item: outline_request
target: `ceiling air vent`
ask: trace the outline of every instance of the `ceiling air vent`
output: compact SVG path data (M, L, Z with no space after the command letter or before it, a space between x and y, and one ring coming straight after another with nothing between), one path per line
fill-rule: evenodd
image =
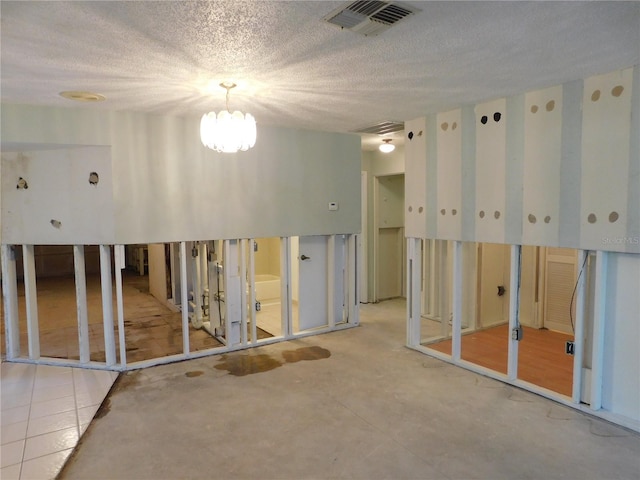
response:
M388 2L387 1L358 1L350 3L346 6L340 7L324 17L325 21L332 24L366 36L374 36L383 32L401 20L419 11L418 9L399 2Z
M396 122L386 121L374 125L353 131L353 133L368 134L372 134L383 135L400 131L404 130L404 122Z

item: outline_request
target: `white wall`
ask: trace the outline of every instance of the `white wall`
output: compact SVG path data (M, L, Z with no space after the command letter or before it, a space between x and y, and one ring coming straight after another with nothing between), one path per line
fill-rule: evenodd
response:
M26 151L18 153L3 153L1 162L2 176L2 242L17 244L70 244L113 243L115 238L113 188L110 147L78 147L80 148L36 151ZM28 188L24 189L15 188L20 178L26 180ZM89 176L94 172L98 174L98 184L90 184Z
M199 139L199 119L116 112L97 112L75 109L2 105L2 150L18 152L34 146L67 145L111 145L115 233L108 243L146 243L197 240L301 235L357 233L360 229L360 137L352 135L258 126L258 139L254 149L236 154L219 154L203 147ZM47 235L35 243L57 242L56 237ZM339 211L328 211L328 202L338 202ZM7 209L3 202L3 228L7 229ZM12 237L11 242L23 243L20 238ZM102 237L89 243L104 241Z

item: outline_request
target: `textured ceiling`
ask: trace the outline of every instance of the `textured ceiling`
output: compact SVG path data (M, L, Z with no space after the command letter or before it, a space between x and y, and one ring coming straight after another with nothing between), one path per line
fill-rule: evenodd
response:
M323 17L346 2L211 1L53 2L1 1L1 96L3 102L136 111L177 115L195 115L224 108L224 91L217 84L230 78L240 85L231 93L231 108L250 112L263 124L342 132L351 131L387 120L401 121L466 104L553 85L640 63L640 2L406 2L422 10L377 37L364 37L321 21ZM57 95L63 90L87 90L105 95L108 100L99 104L76 104Z

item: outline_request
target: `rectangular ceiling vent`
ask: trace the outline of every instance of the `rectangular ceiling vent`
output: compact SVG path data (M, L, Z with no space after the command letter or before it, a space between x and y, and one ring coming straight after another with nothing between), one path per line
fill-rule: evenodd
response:
M324 20L329 23L365 36L375 36L385 31L393 25L405 18L419 11L418 9L399 2L390 2L376 0L372 1L356 1L332 11L329 15L325 16Z
M383 135L400 131L404 130L404 122L397 122L385 121L369 127L361 128L363 129L354 130L353 133L366 134L372 134Z

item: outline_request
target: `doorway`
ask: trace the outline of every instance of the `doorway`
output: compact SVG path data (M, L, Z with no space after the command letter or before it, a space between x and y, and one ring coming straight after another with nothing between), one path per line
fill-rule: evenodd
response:
M374 186L374 289L375 301L406 296L406 283L404 266L406 262L406 256L404 236L404 174L395 174L397 175L377 176Z

